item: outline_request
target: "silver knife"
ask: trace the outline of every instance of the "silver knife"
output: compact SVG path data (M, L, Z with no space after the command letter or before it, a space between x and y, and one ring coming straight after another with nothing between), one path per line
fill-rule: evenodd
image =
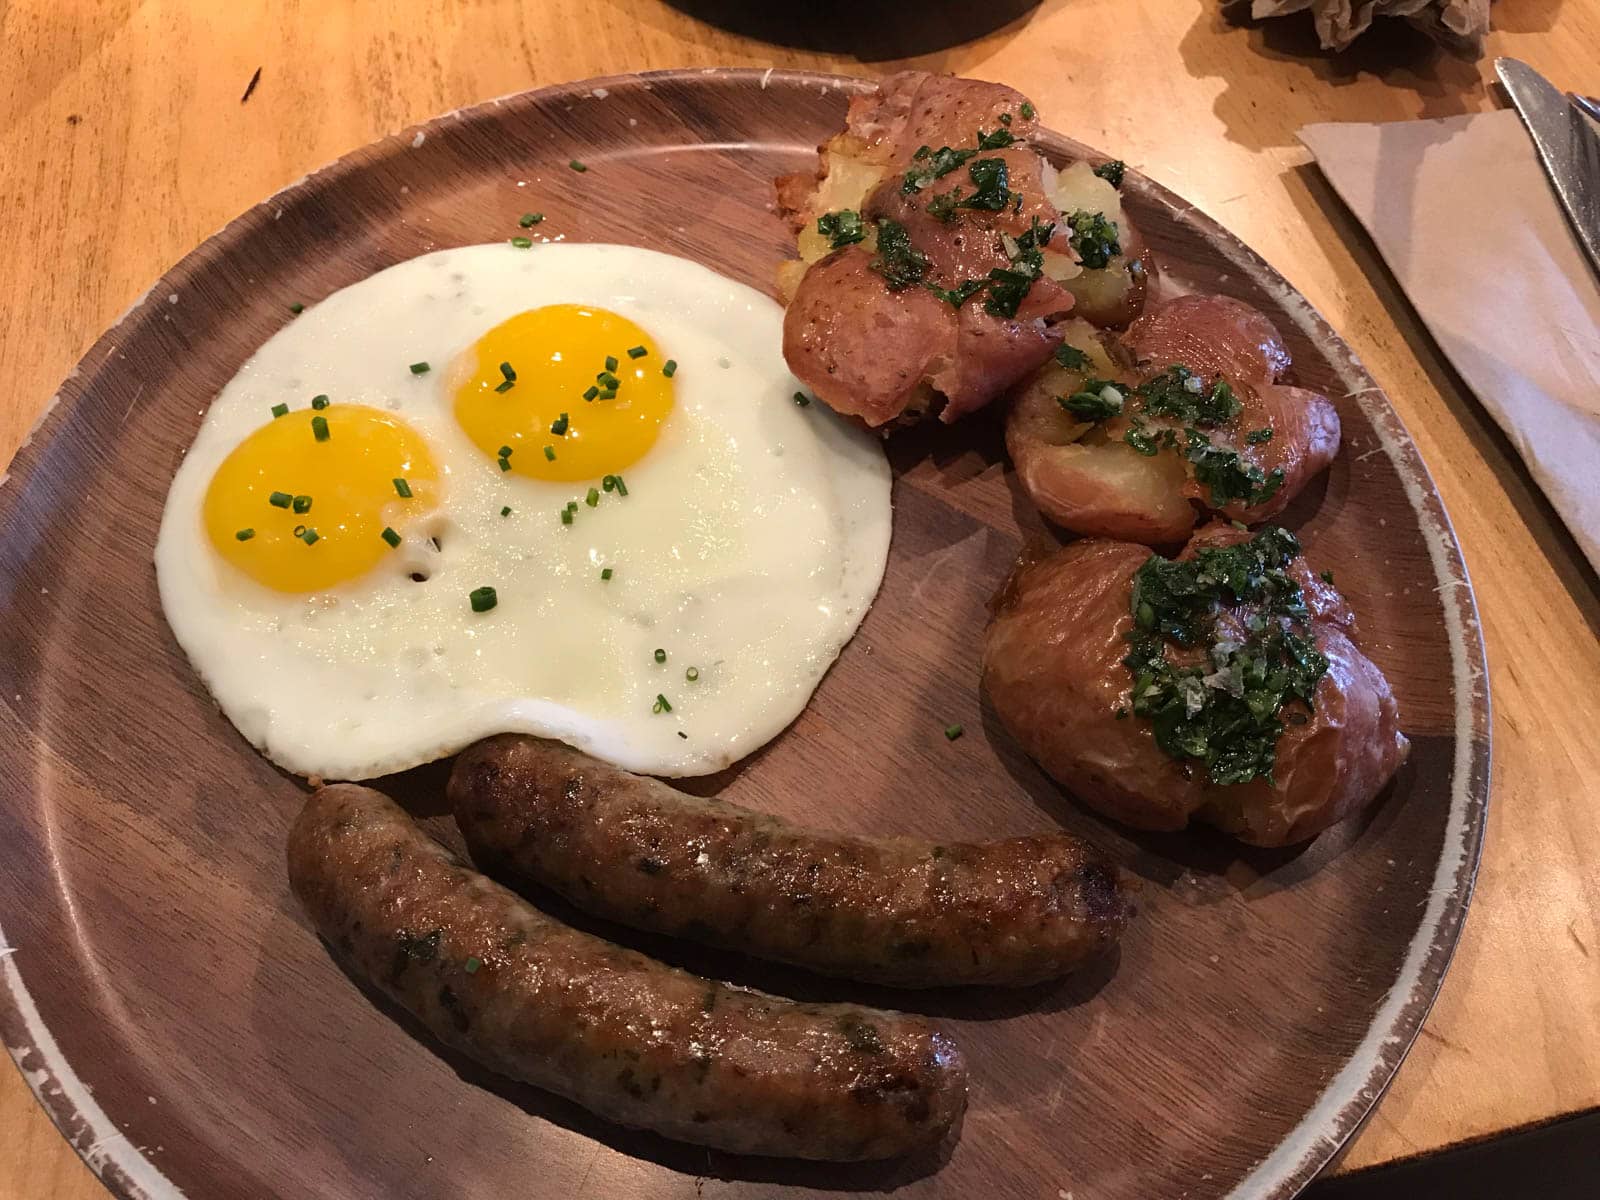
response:
M1535 143L1540 159L1570 223L1596 272L1600 276L1600 138L1583 114L1538 72L1519 60L1503 57L1496 59L1496 73Z

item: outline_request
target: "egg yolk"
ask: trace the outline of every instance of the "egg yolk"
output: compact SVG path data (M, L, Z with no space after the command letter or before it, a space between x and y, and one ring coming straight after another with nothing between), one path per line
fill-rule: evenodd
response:
M672 369L648 334L631 320L601 308L563 303L522 312L491 329L456 359L450 377L457 420L470 439L504 470L547 481L586 481L622 471L650 450L673 406Z
M219 555L262 585L281 592L304 593L329 588L365 574L391 555L421 518L433 510L439 495L438 470L423 438L399 419L369 406L330 404L320 410L296 410L277 417L245 438L217 468L204 498L203 517L208 537Z

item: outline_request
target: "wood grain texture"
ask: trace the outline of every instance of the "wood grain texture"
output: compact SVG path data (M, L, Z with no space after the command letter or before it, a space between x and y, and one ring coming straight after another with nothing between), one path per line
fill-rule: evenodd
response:
M1208 5L1126 0L1049 3L979 37L969 21L928 5L920 45L891 29L857 36L848 24L822 51L797 50L725 34L661 4L350 4L337 10L243 2L201 16L184 4L15 1L0 12L8 69L0 72L0 208L12 237L0 284L0 458L20 441L70 365L160 271L227 219L310 168L401 124L490 95L605 71L698 63L816 65L869 72L913 65L1005 79L1031 93L1056 126L1120 153L1225 221L1287 274L1351 341L1404 415L1446 497L1479 592L1490 650L1497 742L1490 835L1476 903L1452 972L1419 1044L1346 1164L1375 1163L1600 1102L1599 812L1587 800L1600 758L1583 704L1600 672L1596 583L1501 437L1443 363L1364 239L1306 162L1292 131L1310 120L1385 120L1487 108L1484 69L1438 57L1407 37L1376 39L1340 60L1315 54L1310 37L1226 27ZM1515 53L1567 86L1595 93L1600 7L1592 0L1498 5L1490 53ZM0 1124L29 1132L0 1158L0 1194L90 1196L99 1188L44 1126L18 1075L0 1077ZM774 19L773 36L815 37L802 21ZM246 106L237 99L257 65L263 80ZM968 38L951 49L927 49L948 35Z

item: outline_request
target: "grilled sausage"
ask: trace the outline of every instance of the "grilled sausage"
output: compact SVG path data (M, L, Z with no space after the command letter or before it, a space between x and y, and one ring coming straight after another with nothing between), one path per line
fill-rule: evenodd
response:
M1112 945L1126 920L1127 905L1114 872L1078 840L1062 832L972 845L814 833L721 801L701 799L602 763L554 742L504 734L472 746L457 759L447 791L474 860L489 870L550 887L587 911L621 922L838 975L897 986L920 987L954 984L1028 984L1063 974Z
M809 1005L708 981L565 926L463 865L382 794L355 785L332 785L313 794L292 828L288 850L290 884L319 931L357 973L420 1020L435 1036L497 1072L547 1088L619 1123L734 1152L836 1160L894 1157L938 1139L965 1106L965 1066L953 1043L920 1018L847 1005Z

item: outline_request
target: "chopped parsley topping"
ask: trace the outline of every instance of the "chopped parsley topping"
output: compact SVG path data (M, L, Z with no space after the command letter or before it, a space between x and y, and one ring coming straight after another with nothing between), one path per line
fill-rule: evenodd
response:
M1273 431L1269 426L1247 431L1245 439L1247 443L1252 445L1263 444L1272 440Z
M677 364L675 360L668 359L664 364L662 370L663 377L671 378L675 375L677 368Z
M237 531L235 535L236 539L241 542L251 540L255 535L255 530L252 528L244 528Z
M1057 401L1065 411L1082 420L1091 421L1101 421L1120 414L1124 410L1125 396L1121 389L1110 381L1094 378L1084 381L1078 390L1067 396L1057 397Z
M914 247L903 225L890 218L878 219L878 256L871 261L870 266L884 277L889 290L898 292L922 281L930 265L925 255Z
M272 416L276 419L286 415L289 411L289 406L285 403L280 403L272 406L271 411Z
M497 596L496 589L491 586L483 586L472 590L469 594L469 601L472 612L481 613L489 611L497 606Z
M948 740L953 741L962 736L964 729L960 723L947 725L944 730L944 734Z
M1055 361L1062 367L1069 370L1082 370L1087 368L1092 364L1089 355L1077 347L1067 343L1063 344L1057 347L1054 353Z
M325 394L314 396L311 402L311 407L315 410L320 411L326 409L330 403L329 397Z
M1286 570L1301 550L1295 536L1279 527L1267 527L1252 539L1234 546L1202 548L1191 561L1171 561L1154 554L1134 576L1130 604L1135 623L1124 664L1134 677L1130 695L1134 715L1150 720L1157 744L1171 757L1197 761L1212 784L1228 785L1273 778L1277 743L1285 726L1279 712L1288 704L1312 705L1316 687L1329 665L1303 626L1308 616L1299 586ZM1224 609L1243 610L1246 636L1238 641L1233 621L1223 628L1216 619ZM1167 658L1167 646L1205 652L1200 660L1179 666Z
M1011 268L994 268L989 273L989 293L985 301L985 310L991 315L1008 319L1014 318L1022 302L1033 283L1043 272L1042 250L1051 240L1055 227L1053 223L1044 223L1034 216L1027 231L1016 238L1016 250L1011 255Z
M913 156L913 165L904 172L901 189L903 194L910 195L923 188L933 181L957 169L980 152L976 149L961 150L944 147L935 152L929 146L921 146Z
M1015 194L1008 189L1008 172L1005 160L997 158L984 158L973 162L969 168L969 175L976 189L971 196L955 201L955 207L999 212L1011 204Z
M1219 426L1234 418L1243 406L1224 378L1218 377L1207 387L1202 379L1180 363L1151 378L1136 389L1143 402L1144 411L1149 415L1171 417L1187 425L1206 427Z
M409 369L412 374L416 376L427 374L431 368L429 363L425 361L421 361L410 364Z
M540 223L544 220L544 214L537 212L529 212L524 214L519 221L519 225L523 228L529 228Z
M311 426L315 440L319 442L327 441L330 436L329 426L326 418L320 415L312 417Z
M509 239L510 244L515 248L520 249L530 249L533 243L531 238L524 236L515 236Z
M1121 189L1127 164L1120 160L1110 160L1093 168L1093 174L1108 182L1115 188Z
M1116 224L1107 220L1103 213L1077 210L1067 220L1069 231L1069 242L1084 267L1088 269L1102 269L1108 265L1111 258L1122 253Z
M293 500L293 496L285 492L275 491L269 494L268 499L269 504L278 508L289 508Z
M380 536L391 548L398 547L402 539L400 535L391 527L385 527Z
M989 151L1007 148L1015 143L1016 137L1007 129L1003 127L987 134L980 128L978 132L977 145L979 151ZM1010 124L1008 120L1002 119L1000 125L1004 126Z
M824 214L817 221L817 232L830 239L831 248L835 250L863 241L866 235L865 225L858 211L851 210L841 210Z
M1285 475L1281 467L1267 473L1234 450L1214 444L1205 435L1194 429L1188 429L1185 455L1193 466L1195 479L1210 489L1212 504L1219 506L1238 499L1253 507L1264 503L1275 495L1284 483Z
M563 436L567 433L569 426L569 415L565 412L561 412L557 420L553 422L550 427L550 433L555 436Z
M413 494L408 482L405 478L399 477L392 480L396 492L399 497L409 499Z
M664 713L670 713L672 710L672 705L663 694L658 694L652 707L652 712L657 714Z
M1320 572L1320 578L1330 586L1334 584L1334 575L1332 569L1326 569Z
M1019 114L1026 120L1033 120L1037 112L1031 102L1025 101L1019 107Z

